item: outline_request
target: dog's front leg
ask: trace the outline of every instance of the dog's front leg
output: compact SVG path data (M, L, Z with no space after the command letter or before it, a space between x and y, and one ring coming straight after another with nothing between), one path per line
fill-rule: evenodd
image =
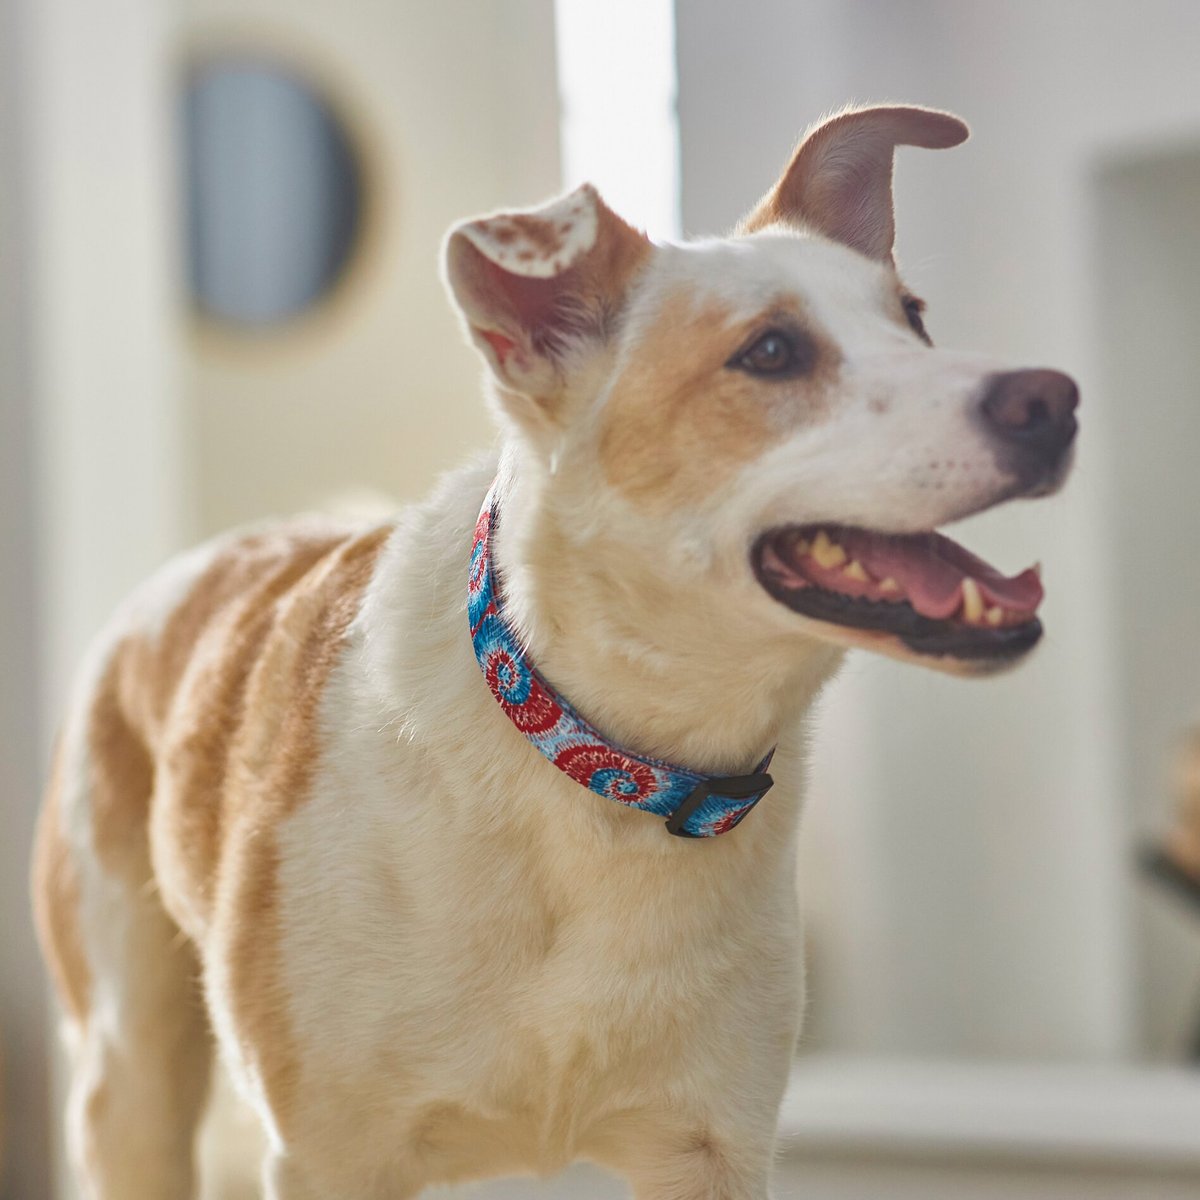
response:
M769 1200L770 1150L764 1150L761 1154L751 1155L743 1148L735 1155L713 1139L697 1136L694 1147L680 1152L666 1153L659 1162L645 1163L637 1173L630 1172L634 1200Z
M263 1178L263 1193L265 1200L385 1200L409 1200L421 1190L417 1185L397 1179L393 1170L381 1168L377 1170L364 1169L352 1170L344 1163L304 1159L285 1152L271 1152L264 1163Z
M264 1200L317 1200L326 1195L320 1182L312 1177L310 1171L302 1164L284 1154L271 1152L263 1165L263 1186Z
M770 1200L769 1179L773 1157L773 1144L757 1135L741 1136L715 1135L699 1124L689 1132L656 1130L651 1123L626 1141L620 1153L612 1157L608 1164L617 1170L631 1183L634 1200Z

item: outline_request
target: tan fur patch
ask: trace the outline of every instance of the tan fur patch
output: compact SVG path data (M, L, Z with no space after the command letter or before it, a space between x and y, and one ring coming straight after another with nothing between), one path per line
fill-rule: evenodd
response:
M66 1011L79 1023L86 1022L91 990L91 972L84 950L80 924L80 883L77 865L63 827L62 800L62 744L56 748L52 771L37 829L33 865L33 910L39 941Z
M277 887L278 825L305 800L323 747L318 717L325 685L344 647L344 636L357 610L389 530L381 529L345 543L329 555L279 603L276 622L263 642L245 693L245 723L233 752L244 809L236 828L236 850L229 867L227 919L231 920L227 967L231 1007L238 1030L252 1054L277 1121L285 1128L298 1078L299 1064L286 1027L287 997L280 960Z
M801 378L782 380L760 379L726 367L726 362L762 318L746 324L715 300L697 305L688 292L670 298L617 380L606 405L599 457L608 480L632 498L666 509L693 503L795 426L822 417L824 393L836 376L841 357L835 345L800 318L818 352L813 370Z
M127 702L138 702L131 689L140 686L146 726L160 730L155 738L159 763L153 818L155 862L164 899L176 920L195 938L200 937L210 915L224 832L244 802L233 751L245 721L257 718L247 696L251 678L292 589L306 586L308 573L344 543L344 535L327 530L294 526L233 544L227 552L214 561L167 623L156 644L131 647ZM286 696L266 699L273 707L286 702Z
M168 912L194 942L208 946L217 894L225 895L231 1001L236 1021L273 1098L286 1097L296 1062L288 1044L276 935L276 825L304 801L321 748L317 717L323 690L390 529L385 526L354 536L326 527L291 526L231 542L217 555L153 637L135 630L117 644L90 702L87 726L91 820L97 861L104 870L142 884L151 877L146 835L149 826L156 883ZM34 874L39 930L67 1009L80 1020L86 1015L90 978L78 926L79 878L61 823L58 767L41 818Z
M100 864L107 870L141 884L149 876L149 861L146 846L147 822L155 772L145 743L131 724L123 701L122 686L127 667L129 642L117 647L92 699L87 731L88 759L91 765L90 797L93 846Z

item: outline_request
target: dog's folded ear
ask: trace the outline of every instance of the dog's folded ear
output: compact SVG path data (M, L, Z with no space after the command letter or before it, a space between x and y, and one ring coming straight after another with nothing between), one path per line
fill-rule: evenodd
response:
M446 283L475 343L494 372L504 398L517 417L553 422L569 372L609 336L631 283L652 253L652 242L609 209L592 186L586 184L540 208L494 214L459 224L449 234L445 249Z
M740 226L740 232L751 232L779 223L803 227L842 243L874 259L885 261L891 259L895 233L892 194L894 148L900 144L940 150L960 144L970 133L965 123L949 113L915 106L882 106L846 110L813 127L801 140L781 178Z

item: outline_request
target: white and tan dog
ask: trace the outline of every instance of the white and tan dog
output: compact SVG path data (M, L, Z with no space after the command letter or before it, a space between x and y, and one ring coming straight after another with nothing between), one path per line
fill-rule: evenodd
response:
M429 501L374 529L293 523L239 534L186 554L134 595L91 651L61 739L36 853L39 926L75 1044L68 1138L85 1195L98 1200L180 1200L193 1194L193 1144L216 1042L268 1133L265 1193L274 1200L409 1198L431 1183L599 1163L627 1177L640 1200L762 1200L801 1010L802 964L792 870L801 787L800 721L850 645L956 672L988 672L1021 658L1039 638L1037 575L1007 578L932 530L1011 497L1049 492L1067 470L1078 393L1069 378L933 349L893 262L892 161L896 144L949 148L967 136L956 117L911 107L845 111L808 134L777 185L731 238L653 245L585 187L542 208L469 220L449 234L447 284L489 366L504 442L498 457L451 476ZM554 690L612 746L705 776L752 773L773 745L776 786L735 831L680 839L618 791L599 796L550 762L476 663L466 609L474 528L495 480L489 548L508 628Z

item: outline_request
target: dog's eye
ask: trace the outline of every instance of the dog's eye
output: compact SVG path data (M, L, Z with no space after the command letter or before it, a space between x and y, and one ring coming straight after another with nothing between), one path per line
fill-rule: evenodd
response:
M780 330L769 330L761 335L746 348L737 354L727 365L754 375L767 376L795 375L807 370L811 354L793 334Z
M917 335L928 344L933 344L926 330L923 319L922 314L926 306L924 301L915 296L905 295L902 299L902 303L906 317L910 326Z

